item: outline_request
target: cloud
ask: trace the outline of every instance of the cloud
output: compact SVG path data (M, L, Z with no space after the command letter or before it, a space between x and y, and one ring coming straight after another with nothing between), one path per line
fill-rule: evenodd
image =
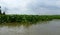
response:
M31 11L35 12L37 14L46 14L44 15L48 14L52 14L50 15L54 14L57 15L55 14L60 14L59 10L60 12L60 6L59 2L60 4L59 0L58 1L56 0L48 0L42 1L44 0L40 1L37 1L37 3L33 3L33 2L30 4L29 4L28 8L32 10ZM31 5L31 6L30 7L30 5Z
M1 0L0 2L0 6L1 4L3 11L6 6L7 10L6 13L9 14L40 14L38 15L43 14L60 14L59 10L60 12L60 3L59 5L60 1L60 0Z

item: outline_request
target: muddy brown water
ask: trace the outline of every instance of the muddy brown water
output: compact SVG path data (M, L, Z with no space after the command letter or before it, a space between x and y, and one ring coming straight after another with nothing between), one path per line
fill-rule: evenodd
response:
M10 26L12 27L6 26L1 26L0 29L0 35L60 35L60 20L51 20L53 21L42 22L36 23L38 24L33 24L27 27L23 26L25 25L21 25L18 27L19 26L14 27Z

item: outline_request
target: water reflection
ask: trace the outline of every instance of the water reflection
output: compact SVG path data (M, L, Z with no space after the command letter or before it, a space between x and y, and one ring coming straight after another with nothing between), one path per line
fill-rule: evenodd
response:
M27 24L19 24L21 25L17 24L19 25L14 24L16 25L11 24L7 25L6 24L4 25L0 25L0 35L60 35L60 20L54 20L52 21L48 21L44 22L46 21L42 22L41 22L29 24L25 23ZM12 25L12 26L11 27L11 25Z

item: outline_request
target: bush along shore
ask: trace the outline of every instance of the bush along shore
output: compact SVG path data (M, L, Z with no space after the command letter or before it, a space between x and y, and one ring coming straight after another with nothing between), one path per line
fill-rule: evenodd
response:
M20 23L25 22L31 22L32 23L42 21L47 21L55 19L60 19L60 15L0 15L0 23L11 23L16 22Z

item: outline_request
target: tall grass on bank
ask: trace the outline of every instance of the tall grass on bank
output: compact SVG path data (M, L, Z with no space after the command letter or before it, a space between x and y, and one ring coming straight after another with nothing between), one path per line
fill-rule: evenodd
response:
M25 22L31 22L32 23L42 21L46 21L54 19L60 19L60 15L0 15L0 23L7 23L18 22L22 22L20 23Z

